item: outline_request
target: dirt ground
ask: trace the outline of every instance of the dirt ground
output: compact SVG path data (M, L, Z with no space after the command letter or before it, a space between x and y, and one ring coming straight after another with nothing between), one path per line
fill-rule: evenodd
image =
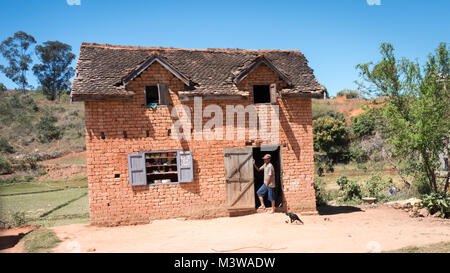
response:
M285 223L288 217L282 213L271 214L261 213L237 217L228 217L205 220L188 220L178 219L154 221L147 225L112 227L96 227L83 224L77 224L52 228L63 242L53 251L58 252L245 252L376 252L397 249L408 246L420 246L433 243L450 241L450 221L432 217L420 218L412 218L404 211L385 206L380 206L376 208L364 207L360 210L354 207L330 207L322 210L320 215L300 216L305 224L301 225Z
M34 230L38 228L37 226L26 226L22 227L13 229L6 229L0 230L0 253L12 253L23 252L23 245L24 245L23 241L20 241L25 235Z

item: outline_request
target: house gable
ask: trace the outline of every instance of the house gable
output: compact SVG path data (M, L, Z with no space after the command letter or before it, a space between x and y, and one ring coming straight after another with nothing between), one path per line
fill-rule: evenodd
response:
M157 55L155 54L151 56L126 76L122 79L122 84L125 86L134 79L139 76L150 66L154 63L156 62L158 63L171 73L180 80L186 85L189 86L193 84L193 83L187 76L180 72L173 66L165 60Z
M265 55L260 55L262 56L257 57L253 62L240 73L239 73L233 81L236 85L237 85L249 75L257 68L261 65L263 64L273 71L275 73L284 81L285 81L288 86L292 85L292 83L287 76L278 69L268 60L263 56Z

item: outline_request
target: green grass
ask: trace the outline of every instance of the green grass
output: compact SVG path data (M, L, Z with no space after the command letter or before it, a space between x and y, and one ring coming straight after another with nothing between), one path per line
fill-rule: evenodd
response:
M89 204L87 184L86 179L81 178L62 181L53 181L11 184L0 186L0 220L3 222L10 222L13 214L17 212L25 212L25 216L28 224L47 226L61 225L75 223L84 223L89 222Z
M34 181L30 182L10 183L0 184L0 197L3 196L22 194L36 193L40 193L52 191L56 191L69 188L74 188L87 187L87 177L76 177L70 179L50 181Z
M401 191L394 195L387 195L379 202L384 202L407 199L415 196L415 195L412 189L408 190L404 188L404 184L397 172L384 162L358 164L352 162L348 164L340 164L334 165L334 172L330 173L325 173L321 178L316 174L316 180L320 180L323 181L323 187L335 200L338 196L339 187L335 181L342 175L346 176L349 180L356 181L360 186L363 189L367 180L375 173L381 173L386 177L392 178L395 186L402 189ZM359 205L362 201L355 202L351 201L339 202L342 205Z
M24 241L24 251L28 253L49 253L52 249L56 247L59 242L61 242L57 237L54 231L47 229L41 228L31 232L25 236L22 240Z
M367 169L362 168L355 163L351 163L347 164L338 164L334 166L334 172L330 173L325 173L321 178L325 182L327 190L336 190L339 188L335 181L342 175L346 176L349 180L353 180L358 182L362 186L367 179L369 179L374 172L380 172L387 176L391 177L395 185L399 186L403 185L400 178L396 172L383 163L376 163L372 164L366 163Z
M450 253L450 242L441 242L439 243L426 245L424 246L410 246L395 250L389 251L385 251L388 253Z

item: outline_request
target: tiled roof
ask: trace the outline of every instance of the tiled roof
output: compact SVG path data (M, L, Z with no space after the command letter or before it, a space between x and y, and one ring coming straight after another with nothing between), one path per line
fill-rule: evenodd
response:
M116 46L101 44L94 44L82 43L77 64L77 72L73 82L71 95L74 100L83 100L89 98L106 98L131 96L135 93L126 89L122 81L135 71L153 56L158 56L178 72L189 79L194 85L192 90L181 92L185 95L216 95L223 96L234 95L247 96L246 92L237 89L234 79L247 70L262 56L269 62L284 76L289 79L291 86L281 91L283 94L296 96L313 97L322 97L323 89L313 75L313 71L307 64L307 60L300 51L288 50L253 50L231 49L179 49L173 48Z

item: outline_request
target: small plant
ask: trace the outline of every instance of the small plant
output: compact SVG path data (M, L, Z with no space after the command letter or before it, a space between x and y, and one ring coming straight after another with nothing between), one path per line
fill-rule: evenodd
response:
M319 177L323 175L324 172L330 173L334 172L333 162L331 158L329 158L324 155L314 155L315 165L316 170Z
M315 178L314 186L316 199L316 205L318 206L327 204L327 203L330 199L330 194L326 191L325 186L326 186L324 180L320 178Z
M354 202L361 200L361 189L359 185L354 181L348 180L346 176L340 176L337 180L336 182L339 186L339 193L342 198L342 201L356 201Z
M5 159L1 158L0 159L0 174L7 174L12 173L13 169L9 161Z
M356 168L362 170L367 171L367 169L368 169L366 164L362 163L358 163L356 166Z
M422 199L422 206L428 209L431 214L435 214L436 212L440 212L440 216L443 218L449 217L450 215L450 197L447 193L441 192L436 192L438 193L425 194Z
M44 117L43 115L37 125L38 135L38 140L42 143L48 143L54 140L59 139L61 138L62 134L63 133L61 129L55 126L54 123L56 122L56 118L50 115L45 115Z
M367 180L365 184L364 191L368 196L369 197L374 197L378 199L382 198L382 192L385 190L389 187L393 185L393 181L392 178L388 177L389 178L383 178L382 174L376 173L375 173Z
M25 212L16 212L11 215L12 226L17 227L23 226L27 223L26 219Z
M24 176L23 181L26 182L30 182L34 179L32 178L34 177L28 175Z
M4 153L11 154L15 152L13 147L11 146L6 138L2 137L0 137L0 153Z
M349 148L350 159L355 162L359 163L363 163L368 161L369 157L368 153L362 149L361 143L359 142L352 142Z

